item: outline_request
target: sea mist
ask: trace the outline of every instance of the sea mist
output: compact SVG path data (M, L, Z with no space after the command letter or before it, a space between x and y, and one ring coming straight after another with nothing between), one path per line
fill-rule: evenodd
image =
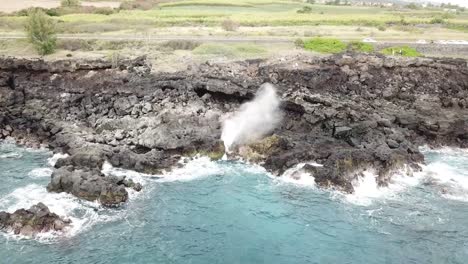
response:
M224 143L226 153L230 152L234 146L250 143L261 138L273 130L280 122L282 117L279 106L280 106L280 101L276 93L276 89L273 85L266 83L260 87L256 94L254 99L241 105L238 111L224 121L223 125L223 129L221 137Z

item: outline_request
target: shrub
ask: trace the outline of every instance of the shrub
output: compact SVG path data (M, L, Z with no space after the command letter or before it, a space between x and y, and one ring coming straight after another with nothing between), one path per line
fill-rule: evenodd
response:
M430 21L431 24L441 24L445 23L444 19L439 17L435 17L437 18L432 18Z
M374 50L374 46L368 43L366 43L358 41L354 41L349 43L347 49L352 51L365 52L373 52Z
M301 9L297 10L297 13L303 14L312 13L312 8L308 6L305 6Z
M380 52L386 55L400 56L411 57L419 57L423 55L414 48L407 46L396 46L394 47L389 47L382 50Z
M116 10L109 7L97 7L92 10L92 13L97 14L106 15L110 15L116 13Z
M44 55L53 53L56 47L56 37L55 24L53 20L45 14L42 10L38 9L31 9L29 12L25 27L29 40L34 46L40 55Z
M386 27L384 25L380 25L377 27L379 31L386 31Z
M163 49L164 48L172 50L192 50L198 47L201 43L193 41L187 40L170 40L165 42L164 42L160 45Z
M321 38L317 37L306 41L304 43L304 48L308 50L316 51L322 53L338 53L344 51L346 48L346 44L343 42L337 39L331 38Z
M80 1L78 0L61 0L61 6L64 7L76 7L80 6Z
M136 9L141 10L148 10L152 9L157 6L158 2L155 0L135 0L131 1L126 1L121 3L120 8L120 9L125 10L132 10Z
M230 19L226 19L228 20L224 20L221 24L221 26L224 30L229 31L236 31L238 29L239 25L238 23Z
M298 38L294 41L294 45L299 48L304 48L304 41L300 38Z

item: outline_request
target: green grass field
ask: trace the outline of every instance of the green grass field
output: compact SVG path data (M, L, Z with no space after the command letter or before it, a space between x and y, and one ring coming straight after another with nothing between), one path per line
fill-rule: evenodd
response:
M151 53L170 59L181 55L202 58L224 57L234 59L265 57L294 50L294 39L302 39L304 48L310 52L329 54L349 50L361 52L373 52L373 46L359 41L369 37L381 41L402 41L468 39L468 12L447 13L436 9L414 9L355 6L340 6L313 4L308 4L301 0L168 0L150 8L126 10L114 10L112 14L99 14L91 12L67 12L63 15L53 16L59 34L66 34L100 36L144 36L161 37L168 36L201 37L266 38L275 37L292 40L283 46L278 43L265 44L245 43L224 44L220 43L176 44L186 48L175 47L171 44L156 44L142 41L138 42L84 41L71 42L61 41L56 57L77 53L84 57L83 52L104 57L119 51L124 54ZM27 17L16 14L0 14L0 35L23 34ZM34 51L26 41L3 41L0 45L0 54L33 55ZM391 55L422 55L410 52L388 49L381 52ZM232 21L238 26L233 30L227 30L221 26L227 20ZM305 7L311 8L306 12L298 12Z
M316 26L326 25L347 26L364 26L382 29L404 27L417 27L423 25L466 33L468 26L468 12L446 14L441 10L417 10L354 6L311 5L298 0L238 0L234 1L220 0L183 0L162 3L150 10L123 10L110 15L86 13L82 14L71 14L55 17L60 33L93 33L127 31L138 32L150 31L156 28L177 26L181 27L196 26L219 27L223 21L229 19L235 21L242 27ZM2 16L0 20L0 32L21 31L25 17ZM298 11L305 6L311 7L311 12L307 13L298 13ZM444 24L430 24L436 21ZM400 28L399 31L405 31Z

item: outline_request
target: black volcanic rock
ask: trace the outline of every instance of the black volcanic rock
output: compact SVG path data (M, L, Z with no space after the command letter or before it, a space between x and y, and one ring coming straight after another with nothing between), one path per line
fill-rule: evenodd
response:
M10 213L2 211L0 213L0 229L6 231L12 231L16 234L32 237L42 232L55 231L63 231L63 229L71 223L71 221L60 217L54 213L50 212L49 208L42 203L39 203L26 210L27 209L22 209L16 210L14 213Z
M0 59L0 138L12 137L24 142L34 140L45 143L58 152L66 152L72 156L58 163L49 189L69 192L86 199L98 199L110 204L126 200L126 195L119 188L124 186L110 184L99 173L100 167L106 159L114 166L150 173L157 173L174 165L181 156L199 152L210 155L220 152L221 119L224 114L235 110L244 102L251 99L261 84L269 82L277 86L284 115L283 122L273 133L277 139L268 147L251 146L249 151L245 151L272 172L280 175L287 169L301 162L315 161L325 166L312 172L319 185L335 187L353 193L352 181L361 175L366 168L372 167L378 174L378 183L384 185L389 182L394 171L408 165L416 169L425 160L417 148L422 145L439 146L468 147L468 69L466 60L419 58L398 58L364 54L340 54L334 56L317 58L305 56L278 60L261 60L225 63L205 63L184 72L168 73L152 73L143 58L124 62L116 68L104 61L61 61L52 63L9 58Z

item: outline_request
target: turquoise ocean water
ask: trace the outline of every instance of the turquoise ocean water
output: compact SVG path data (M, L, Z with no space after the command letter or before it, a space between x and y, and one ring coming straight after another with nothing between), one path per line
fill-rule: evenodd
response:
M193 160L161 178L106 167L104 172L112 174L126 174L145 185L141 193L130 193L130 202L120 209L105 209L95 203L83 202L68 194L48 194L45 189L50 177L51 154L45 150L30 150L4 143L0 147L0 210L12 211L42 201L55 212L72 220L74 225L64 234L45 234L34 239L21 238L10 234L0 235L0 263L267 263L468 263L468 152L450 149L425 152L428 162L423 171L411 177L399 175L389 188L376 188L370 172L362 182L356 183L356 194L348 195L317 189L305 174L300 180L274 178L259 167L226 161L212 162L205 158Z

